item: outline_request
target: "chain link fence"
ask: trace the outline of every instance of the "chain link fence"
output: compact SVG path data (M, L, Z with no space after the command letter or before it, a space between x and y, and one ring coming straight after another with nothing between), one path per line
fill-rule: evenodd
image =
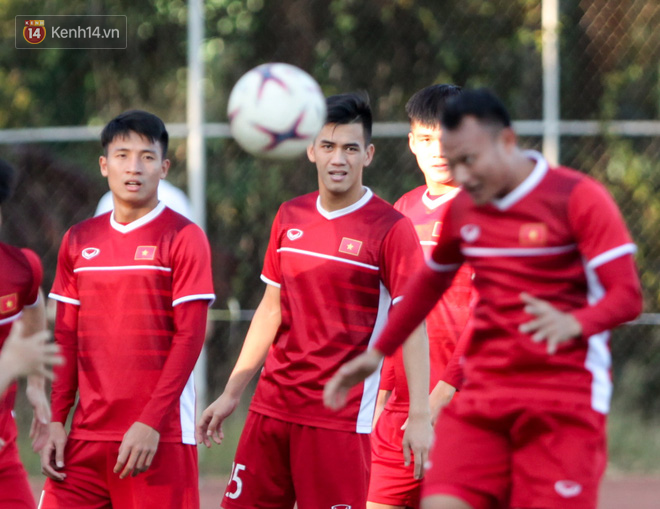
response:
M233 83L248 69L266 61L285 61L299 65L315 76L327 94L357 89L367 90L372 98L376 122L399 122L395 134L375 137L376 158L364 175L365 184L390 202L424 181L407 146L404 103L417 89L439 82L491 87L508 105L514 121L543 120L540 0L282 0L209 0L206 4L207 121L226 122L226 99ZM642 421L660 421L660 404L655 396L660 388L660 293L660 237L655 230L660 218L660 5L656 0L560 0L560 16L561 164L579 169L605 183L620 206L639 249L638 261L645 294L645 324L623 326L613 337L614 374L618 381L615 412L640 414ZM212 311L213 325L208 343L209 395L220 392L242 345L251 310L257 306L264 289L259 277L272 219L281 201L316 189L315 168L306 160L276 163L257 160L244 154L230 138L207 136L207 230L212 249L217 300ZM93 141L30 143L29 134L23 143L0 144L0 155L19 168L19 179L14 198L3 207L2 240L33 249L43 258L46 290L52 285L60 239L69 226L90 216L107 186L97 170L101 144ZM170 182L186 189L186 140L172 139ZM186 43L180 19L183 1L153 2L168 9L173 52ZM157 112L168 122L181 121L182 113L169 113L164 103L132 104L128 93L122 109L138 106ZM542 149L541 129L521 129L523 147ZM620 121L631 121L624 130L608 129ZM3 126L18 127L0 115ZM8 77L0 71L0 86ZM178 77L186 62L179 61ZM179 77L166 86L177 87Z

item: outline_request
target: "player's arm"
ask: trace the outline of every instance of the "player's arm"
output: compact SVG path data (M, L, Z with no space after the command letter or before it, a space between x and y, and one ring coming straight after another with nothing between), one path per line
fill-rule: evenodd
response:
M181 302L174 306L174 333L168 355L151 396L137 420L131 426L124 435L119 448L118 458L113 470L121 478L145 472L150 467L157 450L160 438L160 431L186 385L203 346L209 301L204 299Z
M243 346L223 392L218 398L205 409L197 425L196 436L198 443L204 443L207 447L211 447L211 439L218 444L222 443L224 436L222 429L222 423L236 408L244 391L251 380L263 364L281 323L280 287L267 283L264 294L249 327Z
M424 468L433 439L433 429L431 425L431 417L428 392L430 381L430 367L428 338L423 325L419 325L403 345L403 361L408 384L410 404L408 418L403 437L403 446L404 462L407 467L411 461L411 452L414 457L414 478L419 479L423 478Z
M432 418L432 423L435 424L440 412L451 400L456 392L460 390L462 386L464 376L461 364L461 360L467 349L473 330L473 321L470 319L463 330L457 342L453 353L446 366L443 374L431 393L430 398L430 402Z
M549 353L554 353L559 345L576 337L587 338L604 330L608 330L637 317L642 307L641 289L633 257L635 249L617 205L603 186L592 179L584 178L571 193L568 210L568 219L578 245L579 252L586 261L586 269L592 289L597 290L593 295L597 300L580 309L561 312L547 302L526 294L521 295L526 310L533 318L519 327L522 332L531 334L534 341L546 341Z
M628 254L610 261L594 269L604 291L604 297L595 304L570 312L562 312L546 301L535 298L525 293L521 294L521 298L525 304L525 311L534 317L531 320L520 325L520 332L532 334L532 340L536 342L546 341L548 353L555 353L559 345L578 337L587 338L602 331L611 329L637 317L642 309L641 289L634 261L632 255Z
M344 406L349 389L362 381L377 369L384 356L392 355L396 349L402 344L423 321L444 291L450 286L458 266L449 271L437 271L427 266L418 271L402 293L403 299L394 307L389 316L386 325L374 347L341 366L324 388L324 402L329 408L338 409Z
M62 481L66 476L62 470L65 466L64 461L64 449L67 439L67 434L64 426L70 411L74 404L78 387L77 358L77 329L79 305L60 301L57 302L54 337L64 359L64 364L55 369L55 378L52 384L51 393L51 407L52 414L48 439L40 452L42 473L56 481Z
M49 431L48 427L51 417L50 407L46 391L45 377L40 374L31 374L27 379L26 395L33 410L33 417L29 435L32 440L32 446L35 451L40 451L46 443ZM45 304L45 298L40 288L36 302L31 306L24 307L21 318L23 325L23 334L26 338L41 331L45 331L47 327Z

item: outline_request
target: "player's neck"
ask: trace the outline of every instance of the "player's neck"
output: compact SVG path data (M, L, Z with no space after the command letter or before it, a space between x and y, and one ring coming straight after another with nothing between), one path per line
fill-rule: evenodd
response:
M444 183L439 183L431 181L427 179L426 183L429 195L434 197L441 196L456 189L456 186L453 181L448 182Z
M520 150L518 150L513 160L511 176L511 181L509 185L509 192L518 187L532 172L536 166L536 162L528 157Z
M334 193L322 187L319 190L321 207L328 212L332 212L346 208L359 201L366 192L364 186L360 185L350 189L343 193Z
M114 210L114 220L121 224L128 224L133 222L148 214L150 212L158 205L158 198L155 201L148 204L138 206L133 204L115 203Z

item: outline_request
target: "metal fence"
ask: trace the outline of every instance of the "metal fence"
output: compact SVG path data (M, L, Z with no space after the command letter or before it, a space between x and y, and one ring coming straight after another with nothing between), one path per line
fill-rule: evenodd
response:
M654 395L660 385L660 341L656 313L660 313L660 237L656 232L660 211L660 6L655 0L544 0L418 0L283 0L276 2L249 0L218 0L206 2L205 32L202 44L206 67L205 182L206 227L212 247L217 301L212 312L215 325L207 344L210 392L219 391L237 355L251 312L264 290L259 275L272 219L280 202L316 188L313 166L302 159L283 164L255 160L242 152L229 137L224 114L228 89L243 72L263 61L289 61L312 72L327 93L361 88L371 92L377 125L375 130L376 158L365 174L365 183L390 202L423 180L407 147L404 103L415 90L437 81L493 88L509 107L524 146L541 150L555 134L558 162L587 172L606 184L618 202L639 248L638 260L645 293L645 325L623 326L613 339L615 375L637 382L623 385L637 387L628 404L649 416L660 414ZM54 277L57 249L65 229L92 214L97 200L107 188L98 172L99 127L76 126L33 130L26 125L0 130L0 156L14 162L21 174L14 198L3 210L2 240L34 248L44 261L46 290ZM172 167L170 181L185 189L188 185L186 136L192 128L170 121ZM153 102L153 109L166 120L183 118L167 111L167 102ZM173 25L169 33L173 40L186 41L185 25ZM546 25L549 4L555 4L556 24ZM556 42L544 40L544 27L556 36ZM546 102L556 93L556 104ZM555 60L546 58L551 47ZM132 107L128 94L123 104Z

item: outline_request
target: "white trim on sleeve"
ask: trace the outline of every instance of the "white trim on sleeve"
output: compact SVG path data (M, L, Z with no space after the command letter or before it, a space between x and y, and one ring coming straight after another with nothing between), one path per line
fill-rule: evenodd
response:
M50 292L52 293L49 293L48 297L52 299L60 302L67 303L80 306L80 301L78 300L63 296L57 294Z

